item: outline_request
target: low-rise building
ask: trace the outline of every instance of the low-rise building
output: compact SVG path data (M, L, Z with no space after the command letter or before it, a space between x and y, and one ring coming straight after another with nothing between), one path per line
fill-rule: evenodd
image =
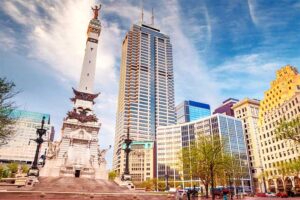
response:
M220 106L214 110L213 114L218 114L216 113L223 114L234 117L234 112L232 108L233 105L239 101L238 99L230 98L229 98L224 101L223 101L221 106Z
M171 186L182 185L184 186L187 183L200 183L200 179L193 180L187 175L183 174L179 155L183 147L189 147L196 137L201 134L208 135L214 134L219 136L222 141L225 141L225 151L238 158L242 170L247 172L241 178L241 185L245 193L246 192L250 192L252 188L252 182L248 159L248 156L245 141L242 121L233 117L221 114L217 114L191 122L175 125L158 127L157 132L157 178L160 180L164 180L168 177L168 181Z
M0 162L23 162L29 164L33 162L36 150L37 145L34 141L30 141L30 139L36 139L37 137L36 131L41 125L42 118L45 117L45 124L44 126L47 131L46 135L43 137L45 140L49 140L54 137L52 132L54 129L50 123L50 115L41 113L22 110L14 110L11 115L12 118L16 119L16 123L11 127L14 131L14 134L8 139L7 144L0 146ZM40 151L40 155L44 154L49 143L46 142L42 144Z
M152 179L154 176L154 142L152 141L134 141L130 144L129 149L130 147L131 151L129 155L129 170L132 180L132 181L141 182ZM125 144L124 143L122 149L123 149L127 148Z
M184 101L178 105L176 107L177 123L184 123L194 121L202 118L207 117L211 115L210 105L205 103L197 102L189 100L188 101Z
M261 158L260 151L258 121L259 109L260 101L255 99L244 98L246 99L241 100L232 106L233 111L236 118L241 119L243 123L246 142L246 146L248 151L250 168L252 174L254 191L258 192L262 192L264 186L258 182L259 176L261 174L262 168Z

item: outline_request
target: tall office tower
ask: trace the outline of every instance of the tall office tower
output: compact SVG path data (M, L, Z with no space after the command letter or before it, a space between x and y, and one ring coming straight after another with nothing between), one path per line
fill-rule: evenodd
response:
M178 105L176 107L177 123L182 123L194 121L211 115L210 105L208 104L187 100L189 101L184 101Z
M252 175L253 181L253 191L260 192L264 191L263 185L258 183L258 179L262 170L262 167L260 151L258 128L258 118L260 101L255 99L244 98L246 99L241 100L232 106L234 113L235 117L242 120L243 122L245 136L247 149L248 151L250 167Z
M237 158L240 164L240 169L244 172L237 186L241 186L244 192L250 192L252 188L252 184L251 175L249 167L248 157L243 130L242 121L233 117L221 114L217 114L191 122L163 127L158 127L157 132L157 178L164 181L167 176L171 188L172 187L179 185L185 186L185 184L192 185L194 184L199 185L204 188L198 177L193 177L188 173L183 173L182 168L183 163L180 163L180 156L178 155L184 147L189 148L191 144L197 136L204 135L208 136L213 134L219 136L222 141L225 141L225 151Z
M275 135L275 131L281 120L288 121L293 119L300 115L300 75L295 67L287 65L288 66L283 67L276 72L276 79L271 82L271 87L264 94L264 99L260 102L259 119L259 128L260 130L259 135L262 159L263 169L265 173L264 179L265 179L269 191L284 191L282 190L290 191L294 185L295 192L300 192L300 180L298 176L294 176L294 174L282 174L282 171L278 167L278 163L290 162L299 158L300 152L299 148L292 141L286 140L279 140Z
M115 143L114 148L113 168L120 174L123 174L124 168L124 153L121 148L122 144L127 133L127 127L130 127L130 136L133 140L140 141L155 141L157 127L169 125L176 123L174 100L174 82L172 56L172 47L169 36L160 32L160 30L152 26L142 23L139 25L133 25L124 38L122 45L122 53L118 103L116 118Z
M32 163L34 158L37 144L34 142L29 143L30 139L36 139L37 136L36 131L41 125L42 118L45 117L45 129L47 130L46 134L43 138L48 141L54 133L52 132L54 129L50 123L50 115L41 113L22 110L14 110L11 115L12 118L16 119L16 123L11 127L16 133L9 139L7 144L0 146L0 162L22 162L30 164ZM47 143L43 143L40 150L40 155L44 154L47 147Z
M222 102L223 104L214 110L213 114L221 113L219 114L224 114L229 116L233 116L234 118L234 111L232 110L232 106L239 101L238 99L230 98Z

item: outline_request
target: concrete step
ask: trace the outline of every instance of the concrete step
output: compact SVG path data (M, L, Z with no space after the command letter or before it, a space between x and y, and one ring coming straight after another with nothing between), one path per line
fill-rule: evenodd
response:
M52 177L40 177L39 179L39 183L35 185L32 189L32 191L46 191L67 192L125 192L129 190L125 189L127 188L121 187L117 184L115 182L106 180L99 180L83 178L65 177L58 177L54 178Z

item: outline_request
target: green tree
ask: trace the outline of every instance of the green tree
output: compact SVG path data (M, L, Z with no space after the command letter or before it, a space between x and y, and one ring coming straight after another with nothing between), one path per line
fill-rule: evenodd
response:
M114 181L117 176L117 173L116 172L112 170L112 171L109 172L108 175L109 180Z
M296 118L289 121L285 120L282 120L277 128L276 127L275 133L277 138L283 140L291 140L295 142L296 144L300 144L300 116L296 117Z
M217 135L212 135L208 136L200 135L197 140L188 147L183 148L181 156L181 163L183 163L183 174L188 174L192 178L200 178L201 181L205 188L206 193L206 197L208 197L208 190L209 184L213 189L215 186L216 176L221 174L223 172L224 174L224 167L226 167L227 161L226 163L224 148L223 149L224 142L219 139L221 138ZM215 199L214 193L212 191L212 198Z
M284 181L285 182L286 177L292 174L293 172L293 162L277 162L276 164L278 171L279 175L281 178L283 182L283 190L286 191L285 185Z
M12 129L11 130L10 125L14 125L15 121L11 116L11 112L15 109L14 103L11 99L18 93L14 91L15 84L12 82L7 81L6 78L0 78L0 146L7 143L8 138L14 133Z

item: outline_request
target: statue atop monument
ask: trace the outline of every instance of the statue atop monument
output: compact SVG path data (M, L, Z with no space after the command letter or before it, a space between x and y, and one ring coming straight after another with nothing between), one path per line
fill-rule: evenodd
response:
M98 8L97 4L94 9L92 6L91 8L94 14L94 17L92 18L97 19L98 19L98 15L99 11L101 8L101 3Z

